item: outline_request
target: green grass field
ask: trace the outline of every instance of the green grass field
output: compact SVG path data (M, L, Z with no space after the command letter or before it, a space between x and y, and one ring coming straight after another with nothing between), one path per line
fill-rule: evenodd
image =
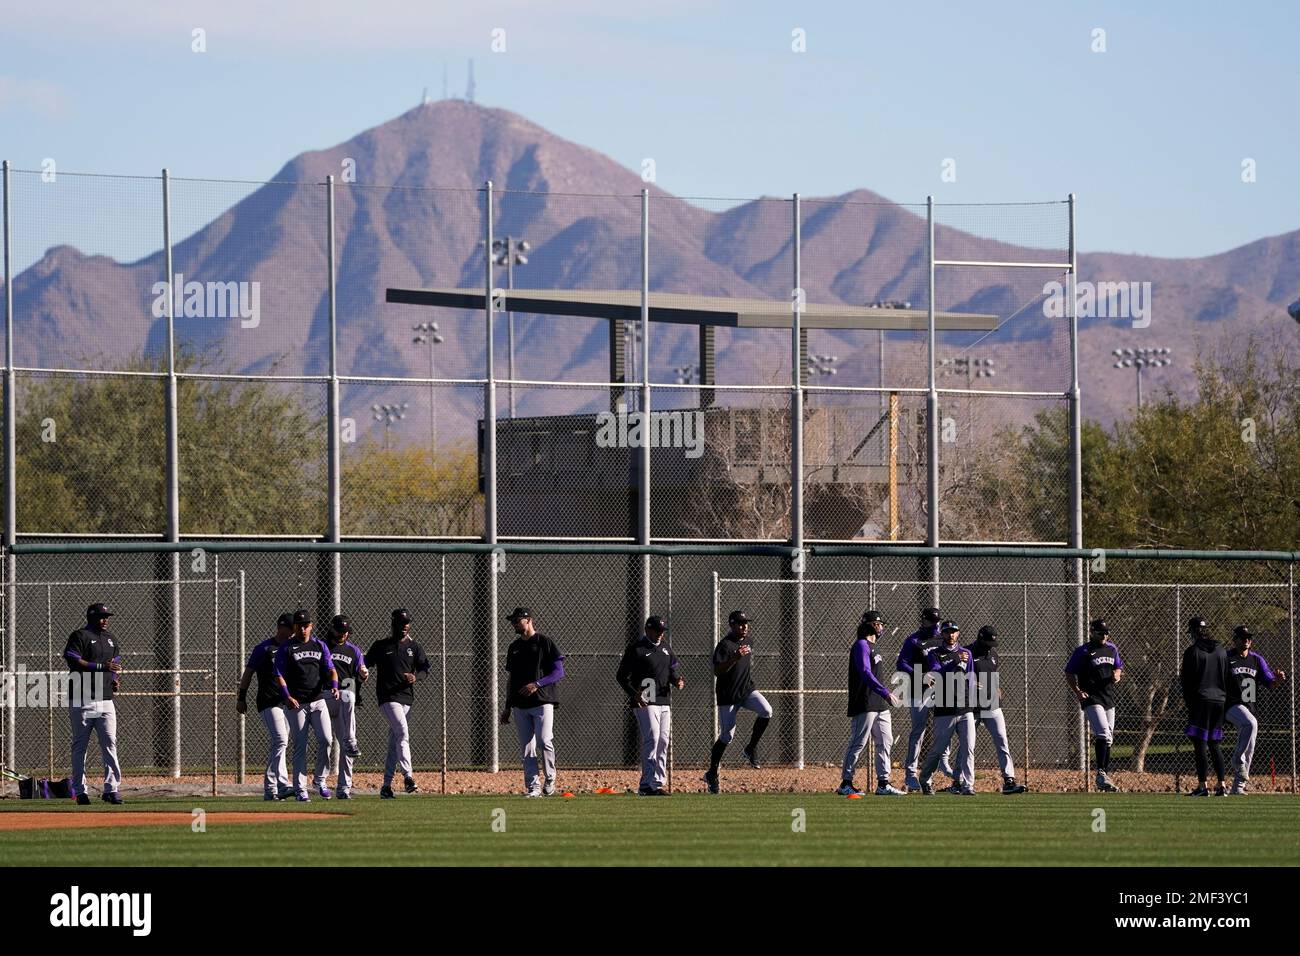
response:
M193 833L189 826L111 827L77 829L0 832L0 863L7 865L301 865L304 859L347 865L703 865L728 866L783 865L1270 865L1300 863L1300 801L1285 796L1195 800L1167 795L1030 794L1008 799L999 795L845 799L827 794L680 795L665 799L583 794L571 799L526 800L519 797L425 797L382 801L368 796L349 803L274 804L245 798L142 799L117 809L6 802L0 814L48 810L105 816L143 811L235 810L276 813L299 809L337 813L340 819L245 825L209 823L206 833ZM1094 807L1106 809L1105 832L1094 832ZM794 833L797 810L803 810L806 830ZM504 810L505 832L492 829L499 810Z

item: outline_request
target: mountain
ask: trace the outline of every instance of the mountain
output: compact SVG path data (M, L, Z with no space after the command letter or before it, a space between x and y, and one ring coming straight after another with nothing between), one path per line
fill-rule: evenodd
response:
M318 375L328 369L325 176L334 174L340 370L374 378L430 375L468 379L484 375L482 315L386 305L383 292L390 286L482 284L483 182L495 183L495 236L525 237L531 247L515 278L520 287L640 288L640 176L593 150L571 143L512 113L456 100L420 106L337 146L298 155L259 188L192 180L173 180L174 270L200 286L179 292L177 342L205 351L215 371ZM1151 325L1135 329L1130 318L1081 320L1080 364L1086 415L1106 420L1128 413L1133 401L1132 373L1112 370L1111 348L1149 345L1174 347L1175 367L1150 373L1150 386L1185 385L1194 354L1249 331L1279 335L1294 348L1297 332L1284 307L1300 295L1300 231L1196 260L1096 253L1079 256L1081 280L1152 284ZM56 368L114 367L134 355L160 356L165 348L165 322L156 285L164 273L161 252L127 264L57 245L14 279L17 363ZM784 197L732 204L689 202L651 185L650 286L667 291L788 299L793 276L790 202ZM927 280L924 211L860 190L839 197L802 200L802 283L810 302L924 301ZM944 335L940 353L992 357L999 375L978 383L1008 389L1063 391L1068 384L1069 353L1064 321L1043 308L1044 285L1060 277L1054 270L943 269L936 282L939 308L996 313L1005 323L995 334ZM1063 204L1036 207L939 207L936 240L940 259L1059 262L1067 255ZM514 316L516 378L594 382L607 378L608 333L603 321ZM717 345L720 383L773 384L789 373L790 342L779 332L720 332ZM432 426L428 387L369 381L343 386L343 413L374 425L373 404L408 404L399 431ZM836 384L878 384L879 340L875 332L816 332L809 351L838 356ZM603 389L517 386L520 414L545 414L597 407L605 400ZM654 326L651 347L654 380L672 381L674 367L695 361L694 329ZM470 441L482 390L466 384L440 389L437 428ZM924 386L920 336L891 333L886 342L886 382L892 386ZM437 320L441 344L417 344L413 325ZM496 331L497 371L505 376L509 359L504 321ZM324 400L319 384L287 385L314 402ZM1034 403L1019 403L1007 414L1021 418Z

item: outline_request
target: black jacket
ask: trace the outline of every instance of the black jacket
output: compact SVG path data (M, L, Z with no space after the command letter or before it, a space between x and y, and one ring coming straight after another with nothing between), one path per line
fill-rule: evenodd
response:
M379 705L392 702L410 705L414 702L414 685L405 681L404 674L414 674L419 681L425 679L431 666L421 645L413 640L395 636L375 642L365 656L365 664L376 671L376 692Z
M1184 702L1189 706L1201 702L1224 702L1230 677L1227 651L1211 638L1199 638L1184 652L1180 674Z

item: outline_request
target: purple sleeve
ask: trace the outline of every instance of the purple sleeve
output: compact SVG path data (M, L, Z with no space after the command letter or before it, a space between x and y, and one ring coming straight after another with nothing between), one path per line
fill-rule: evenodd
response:
M1267 686L1271 686L1276 680L1276 675L1262 656L1257 654L1262 674L1263 683Z
M1085 645L1079 645L1073 652L1064 668L1064 672L1070 675L1074 675L1078 674L1086 657Z
M553 670L536 682L539 688L551 685L562 679L565 675L563 664L563 658L561 656L555 660Z
M861 640L856 640L852 648L851 655L851 664L860 677L866 678L870 675L874 676L870 666L870 652L868 642Z
M671 651L669 651L670 657L670 675L676 675L680 667L680 662Z
M317 639L316 640L322 651L322 665L325 671L335 670L335 666L333 661L333 657L324 641ZM335 671L335 675L331 683L331 687L337 689L339 685L337 675L337 671Z
M909 636L904 642L900 651L896 664L896 669L905 672L910 676L913 675L912 651L916 643L914 636Z
M875 675L869 660L870 652L868 648L862 655L855 650L853 661L855 668L860 667L860 658L865 667L860 668L859 672L868 685L878 694L888 700L892 699L892 692ZM861 642L865 647L867 642Z
M278 649L273 660L273 676L276 678L279 685L282 697L288 699L290 696L287 686L287 682L284 677L284 668L289 642L285 641Z
M1112 641L1111 646L1114 650L1115 662L1114 666L1117 671L1123 669L1123 664L1118 647Z

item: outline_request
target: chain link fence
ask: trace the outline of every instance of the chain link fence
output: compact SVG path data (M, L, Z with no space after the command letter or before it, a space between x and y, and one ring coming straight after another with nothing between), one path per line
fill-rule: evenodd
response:
M36 692L48 672L63 673L62 647L88 604L105 600L117 613L112 626L122 644L124 669L119 704L120 753L128 787L258 789L265 743L261 722L235 713L235 689L248 654L285 610L311 609L320 635L335 607L350 615L362 650L387 633L391 609L406 606L432 665L411 713L412 759L427 787L457 791L514 789L520 762L514 728L497 722L505 691L501 668L513 634L504 617L516 605L532 607L539 630L555 640L567 656L555 737L562 782L570 786L631 785L637 763L635 724L613 672L648 611L668 616L671 647L682 663L687 690L674 694L673 766L678 788L695 789L716 731L710 658L731 609L750 613L755 681L775 710L763 747L764 771L741 769L738 744L724 766L724 779L741 788L834 788L849 728L845 712L848 650L861 612L874 606L889 622L878 648L891 665L924 606L934 603L963 626L965 644L987 623L999 629L1002 702L1018 777L1037 790L1077 790L1090 786L1090 745L1061 671L1091 617L1106 617L1124 659L1111 773L1123 789L1171 791L1183 786L1193 767L1177 680L1189 616L1205 616L1223 640L1238 623L1254 629L1257 652L1290 677L1295 667L1295 563L1276 555L1235 560L1174 554L1160 559L1008 549L850 553L847 547L811 550L801 575L786 548L682 546L645 552L630 546L346 545L342 554L284 544L216 542L179 554L179 579L172 576L171 554L105 543L25 545L5 556L15 580L4 592L5 761L24 773L64 775L68 766L68 720L61 706ZM1258 696L1259 735L1252 776L1255 789L1295 792L1296 698L1290 679ZM359 786L377 785L388 734L369 689L358 712ZM990 737L978 731L977 787L999 780ZM908 711L894 711L894 783L900 784ZM1225 749L1230 755L1236 731L1226 730ZM337 557L340 591L331 590Z

